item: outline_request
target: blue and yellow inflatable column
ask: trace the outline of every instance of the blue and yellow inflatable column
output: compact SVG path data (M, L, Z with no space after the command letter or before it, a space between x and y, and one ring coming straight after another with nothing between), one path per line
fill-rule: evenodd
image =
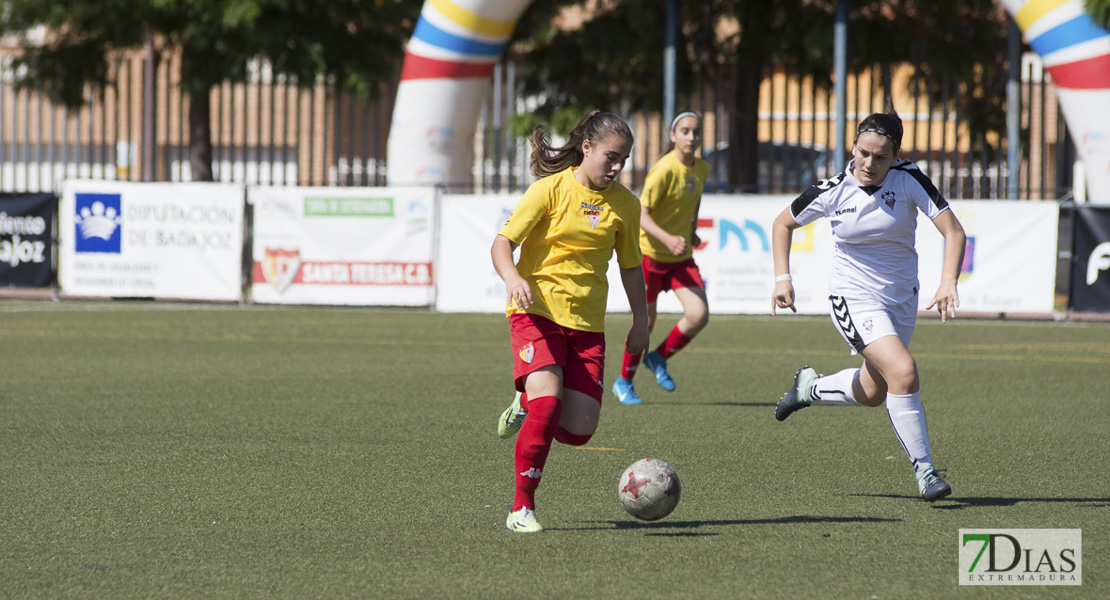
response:
M1027 42L1039 56L1057 88L1062 111L1078 152L1086 167L1089 199L1101 202L1110 202L1110 32L1096 25L1084 11L1082 0L1003 0L1004 5L1022 31Z
M472 178L474 135L483 104L489 91L492 73L520 17L531 0L427 0L407 49L394 108L388 143L387 181L391 185L447 184L449 188L468 186Z

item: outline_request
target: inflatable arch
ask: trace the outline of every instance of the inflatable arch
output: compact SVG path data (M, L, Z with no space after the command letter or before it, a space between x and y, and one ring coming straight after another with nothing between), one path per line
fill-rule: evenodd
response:
M391 185L436 184L468 186L472 177L473 140L481 110L489 89L491 74L519 18L531 0L426 0L405 58L389 135L387 180ZM1110 202L1110 96L1110 32L1095 25L1083 10L1082 0L1001 0L1034 51L1039 54L1058 89L1061 108L1087 172L1088 196L1098 202Z
M1004 5L1021 30L1027 42L1040 57L1057 88L1061 109L1078 153L1086 168L1089 199L1100 202L1110 202L1110 32L1096 25L1083 10L1083 0L1003 0Z
M472 175L473 141L478 120L491 83L491 75L520 17L531 0L426 0L405 57L395 103L387 148L388 153L387 182L391 185L410 185L444 184L450 189L457 185L468 190Z

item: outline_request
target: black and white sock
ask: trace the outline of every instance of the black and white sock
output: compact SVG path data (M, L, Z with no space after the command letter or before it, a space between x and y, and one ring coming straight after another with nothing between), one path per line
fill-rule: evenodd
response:
M852 394L852 386L854 381L858 376L860 369L846 369L828 376L823 376L816 379L811 389L810 398L813 403L832 404L851 406L862 406L854 398Z

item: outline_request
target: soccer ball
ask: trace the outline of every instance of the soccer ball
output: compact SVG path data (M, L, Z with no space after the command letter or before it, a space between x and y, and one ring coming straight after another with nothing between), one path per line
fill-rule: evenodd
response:
M667 516L674 510L680 498L681 487L677 473L673 467L663 460L652 458L644 458L633 463L621 475L619 483L619 500L626 511L635 518L647 521L654 521Z

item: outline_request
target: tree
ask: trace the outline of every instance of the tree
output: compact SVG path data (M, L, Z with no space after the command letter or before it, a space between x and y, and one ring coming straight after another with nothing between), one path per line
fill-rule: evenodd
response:
M521 66L518 70L526 92L543 99L535 118L551 118L557 125L593 106L624 110L661 109L664 10L659 0L610 0L606 2L564 2L536 3L522 16L512 48ZM696 75L731 83L727 99L730 182L740 191L755 191L758 183L758 114L760 82L777 68L813 78L819 86L831 86L835 0L784 0L773 2L742 0L684 0L680 9L682 46L679 52L679 81L687 94ZM924 74L945 74L968 91L959 97L960 109L968 116L977 140L1004 128L1005 16L994 0L852 0L849 49L850 68L909 62ZM578 26L560 28L552 16L568 5L592 6L595 12ZM939 97L944 93L940 76L926 92Z
M287 75L303 86L311 86L320 75L333 78L342 88L367 100L376 96L378 82L393 79L421 4L404 0L110 0L8 0L0 33L20 33L42 25L48 33L42 45L23 39L23 54L14 61L19 85L42 90L54 101L75 109L84 102L87 85L102 90L109 85L109 64L114 54L142 47L148 34L153 36L161 52L180 51L182 90L189 99L189 152L192 180L212 181L212 155L209 96L212 88L223 83L246 81L250 58L268 59L275 74Z
M680 6L682 47L678 53L679 83L687 94L697 75L734 84L728 94L730 161L728 171L741 191L754 191L757 181L759 84L769 69L782 65L829 80L832 40L831 16L835 0L815 0L811 2L753 2L741 0L686 0ZM583 108L604 107L626 111L661 108L664 37L664 9L659 0L616 0L598 4L591 18L576 28L557 28L547 14L537 21L527 12L518 27L519 42L513 47L522 59L520 73L527 93L540 95L546 102L537 112L539 116L554 116L567 105L571 113L581 114Z
M1110 30L1110 0L1084 0L1083 5L1085 11L1097 25Z

